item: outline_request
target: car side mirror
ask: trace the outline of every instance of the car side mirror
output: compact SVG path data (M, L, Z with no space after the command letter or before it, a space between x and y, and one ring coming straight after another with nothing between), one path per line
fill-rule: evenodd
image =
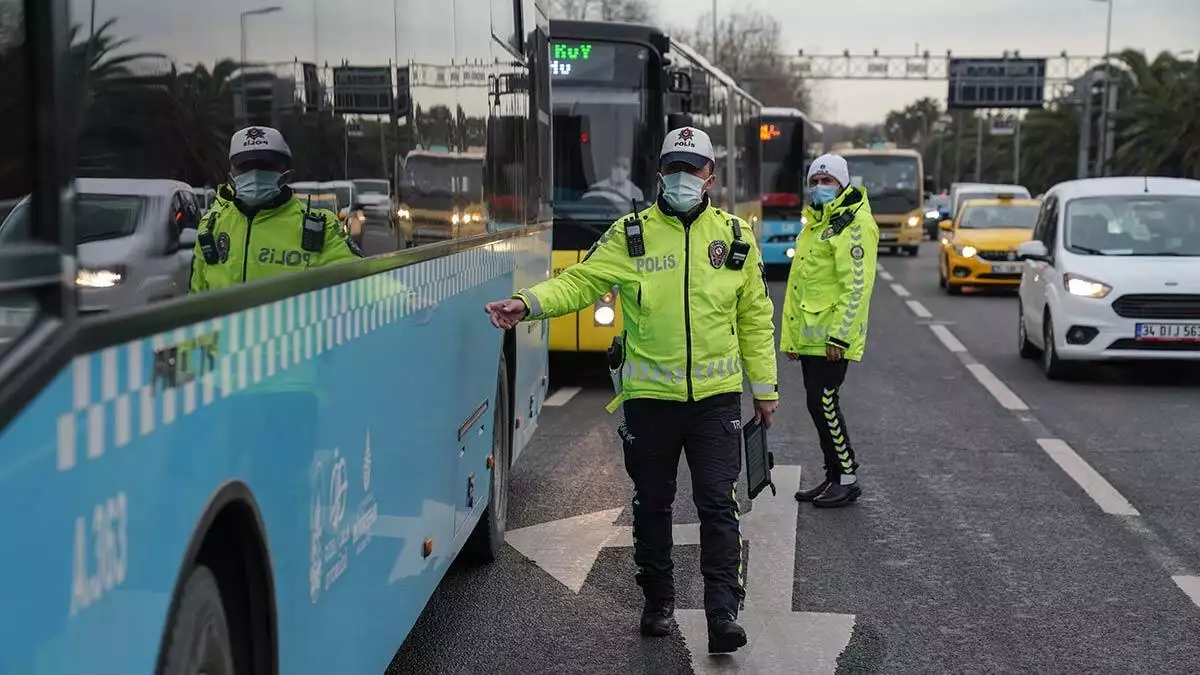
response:
M953 221L947 219L939 222L938 226L939 230L948 232L954 229Z
M1027 260L1051 263L1051 256L1045 244L1041 241L1035 240L1020 243L1017 250L1018 256L1021 260Z

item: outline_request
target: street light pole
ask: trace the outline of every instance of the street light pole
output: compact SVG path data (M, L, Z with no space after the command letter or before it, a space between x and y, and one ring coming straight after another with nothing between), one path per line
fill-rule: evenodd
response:
M718 0L713 0L712 7L712 47L711 56L714 67L717 61L718 29Z
M248 58L247 29L247 17L254 15L262 15L282 11L283 8L279 6L268 6L241 12L240 17L240 64L244 66L247 62Z
M1108 120L1108 110L1110 103L1112 70L1111 72L1110 59L1114 0L1096 0L1107 4L1107 21L1104 54L1105 63L1104 73L1103 96L1100 114L1100 120L1099 141L1098 145L1100 157L1099 175L1103 176L1107 175L1109 170L1106 151L1110 132Z

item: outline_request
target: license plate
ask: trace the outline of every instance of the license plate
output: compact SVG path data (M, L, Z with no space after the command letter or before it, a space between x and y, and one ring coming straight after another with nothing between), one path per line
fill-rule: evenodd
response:
M879 237L880 241L892 241L896 239L898 235L891 233L885 233L881 232Z
M1175 341L1200 342L1200 324L1194 323L1136 323L1136 339L1140 341Z
M1022 265L1018 264L992 264L992 272L1000 274L1018 274L1022 272Z

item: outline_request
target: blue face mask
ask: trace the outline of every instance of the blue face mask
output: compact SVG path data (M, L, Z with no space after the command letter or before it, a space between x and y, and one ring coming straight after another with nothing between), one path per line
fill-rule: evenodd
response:
M282 174L278 172L254 169L234 177L236 197L249 206L259 206L269 202L277 197L281 191Z
M682 171L662 176L663 188L663 198L671 208L680 213L684 213L689 211L700 203L703 197L705 180Z
M811 202L816 206L823 206L835 200L838 195L838 190L835 186L820 185L809 188Z

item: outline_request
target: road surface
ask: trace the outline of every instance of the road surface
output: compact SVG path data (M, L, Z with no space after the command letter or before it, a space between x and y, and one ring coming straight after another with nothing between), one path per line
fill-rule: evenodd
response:
M553 393L536 439L512 474L510 545L499 563L485 568L456 567L446 578L388 671L398 673L660 673L1197 672L1200 668L1200 377L1198 368L1099 368L1082 382L1052 383L1016 354L1016 297L1002 292L949 297L937 289L935 244L926 243L918 257L883 256L873 301L867 358L852 369L842 395L850 434L860 462L864 496L854 507L825 511L794 505L792 484L781 484L777 498L763 492L743 520L751 540L749 594L760 610L749 619L754 649L728 658L709 658L695 639L697 613L680 612L683 636L647 641L636 633L641 597L634 583L628 536L630 483L621 463L615 418L602 410L610 395L604 371L556 359ZM782 405L770 434L781 478L801 466L806 487L820 472L819 450L803 401L799 367L780 363ZM702 608L701 582L686 469L682 467L677 509L676 577L681 611ZM778 309L784 293L784 281L770 288Z

